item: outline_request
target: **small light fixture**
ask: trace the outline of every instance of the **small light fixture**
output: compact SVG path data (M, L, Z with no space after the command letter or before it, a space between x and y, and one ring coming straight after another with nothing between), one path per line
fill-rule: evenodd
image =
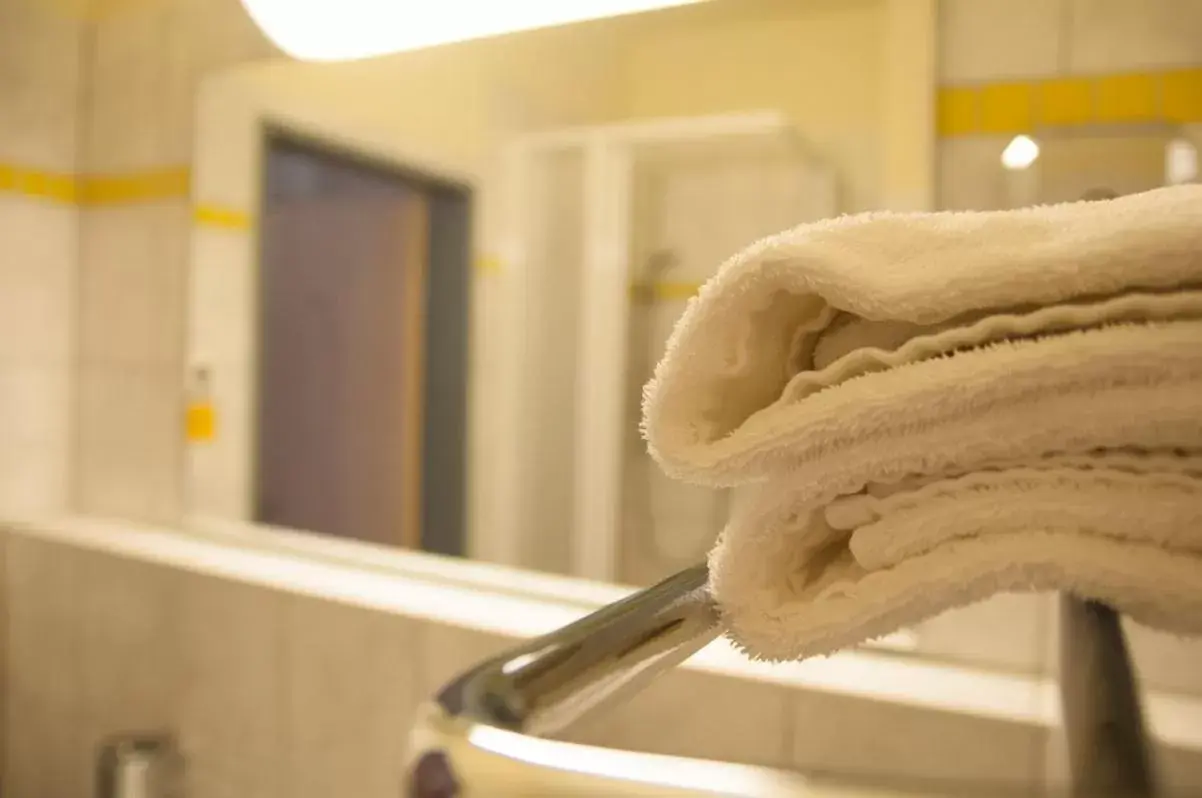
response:
M1004 168L1013 171L1018 171L1027 169L1036 161L1040 153L1040 148L1037 142L1027 135L1017 135L1010 141L1001 154L1001 161Z
M705 1L697 0L443 0L420 4L410 0L241 0L250 17L277 47L296 59L311 61L338 61L359 59L497 35L655 10Z
M1196 146L1187 139L1178 138L1170 141L1166 147L1165 160L1165 182L1169 185L1175 185L1192 182L1198 177L1198 154Z

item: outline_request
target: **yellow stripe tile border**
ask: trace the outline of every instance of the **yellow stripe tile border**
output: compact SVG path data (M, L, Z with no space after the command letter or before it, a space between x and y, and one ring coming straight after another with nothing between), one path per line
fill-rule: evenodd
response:
M189 171L185 168L164 169L125 175L85 176L57 173L0 163L0 193L12 193L74 205L100 207L185 197L189 195ZM213 204L198 204L193 209L193 222L200 227L233 231L247 231L254 227L254 216L246 211ZM645 302L662 301L684 301L696 294L702 284L683 282L659 282L650 284L634 282L629 286L632 300ZM475 260L475 271L481 275L500 274L503 270L503 261L496 255L482 255Z
M18 165L0 163L0 193L14 193L31 197L65 203L72 203L76 201L78 188L78 181L73 175L26 168Z
M653 283L633 282L630 286L630 294L632 301L643 303L670 301L686 301L698 293L702 283L683 282L657 282Z
M1110 76L1098 80L1096 84L1095 105L1095 114L1097 121L1105 123L1142 122L1155 121L1159 104L1158 77L1145 74L1131 74Z
M1032 129L1032 98L1035 88L1028 84L1018 83L1005 83L986 86L980 90L978 119L981 133L1018 133Z
M118 174L98 175L78 175L44 170L13 164L0 163L0 193L10 193L67 204L96 208L186 198L191 195L190 170L186 167L171 167ZM230 230L248 230L254 226L253 215L242 210L211 204L199 204L193 210L194 223L201 226Z
M117 205L188 197L190 190L190 172L185 166L124 174L108 175L92 175L81 177L78 184L80 204L91 206Z
M938 128L943 136L969 135L979 129L979 92L975 89L955 87L947 87L940 91L938 106Z
M189 171L186 166L110 175L79 175L0 163L0 192L11 193L63 203L90 206L116 205L188 197L190 190Z
M503 270L503 263L499 256L486 254L477 257L474 264L476 272L482 274L500 274Z
M199 226L234 231L243 231L250 230L254 225L253 214L236 209L216 205L200 204L193 208L193 220Z
M1172 124L1202 122L1202 68L1084 76L1026 81L943 86L939 89L936 124L939 135L944 137L1017 133L1046 128L1069 127L1094 124L1115 124L1160 122Z
M1202 68L1174 71L1163 74L1161 89L1162 111L1167 121L1181 123L1202 120Z
M1091 120L1093 112L1093 87L1090 80L1078 78L1046 80L1037 86L1037 104L1033 115L1045 126L1073 126L1086 124Z

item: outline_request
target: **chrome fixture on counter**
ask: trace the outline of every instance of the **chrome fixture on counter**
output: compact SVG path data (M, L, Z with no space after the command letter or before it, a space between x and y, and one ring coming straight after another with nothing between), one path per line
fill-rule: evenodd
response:
M748 766L634 753L542 739L562 730L588 712L620 700L702 648L721 633L718 612L706 586L707 570L698 565L562 628L477 665L445 686L420 716L413 733L407 798L468 798L472 796L641 796L728 795L782 798L812 794L812 782L801 775ZM1104 607L1066 595L1062 628L1065 722L1075 789L1079 795L1152 796L1154 792L1140 707L1118 616ZM823 795L852 794L828 783Z
M111 736L100 746L96 768L96 798L182 798L183 759L173 735L166 733L123 733Z

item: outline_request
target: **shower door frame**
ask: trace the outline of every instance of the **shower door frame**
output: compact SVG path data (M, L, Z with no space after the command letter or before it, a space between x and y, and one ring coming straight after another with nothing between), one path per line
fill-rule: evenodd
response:
M496 405L498 460L492 472L490 526L493 559L519 567L526 566L523 555L542 536L564 534L564 530L536 529L530 522L529 501L538 494L527 467L530 453L522 410L524 397L538 389L536 367L524 347L530 303L541 299L529 282L537 277L530 268L530 243L536 231L537 180L532 179L540 158L578 152L583 162L583 233L576 363L588 365L576 369L572 516L570 526L570 575L610 583L616 578L621 514L627 354L634 167L639 153L651 147L705 142L732 143L772 140L810 158L786 117L773 111L719 116L672 119L558 130L526 136L506 146L502 161L505 213L500 254L505 264L503 374Z

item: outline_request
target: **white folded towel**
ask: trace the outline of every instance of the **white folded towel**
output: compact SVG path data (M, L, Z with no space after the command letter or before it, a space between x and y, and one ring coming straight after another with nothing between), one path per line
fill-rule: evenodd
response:
M830 652L1003 591L1061 589L1110 602L1140 621L1177 632L1202 633L1202 187L1184 186L1113 200L986 213L868 214L802 227L758 243L727 263L688 307L644 396L644 429L653 454L672 476L719 487L758 482L756 499L742 503L711 556L711 584L733 638L755 657L789 659Z

